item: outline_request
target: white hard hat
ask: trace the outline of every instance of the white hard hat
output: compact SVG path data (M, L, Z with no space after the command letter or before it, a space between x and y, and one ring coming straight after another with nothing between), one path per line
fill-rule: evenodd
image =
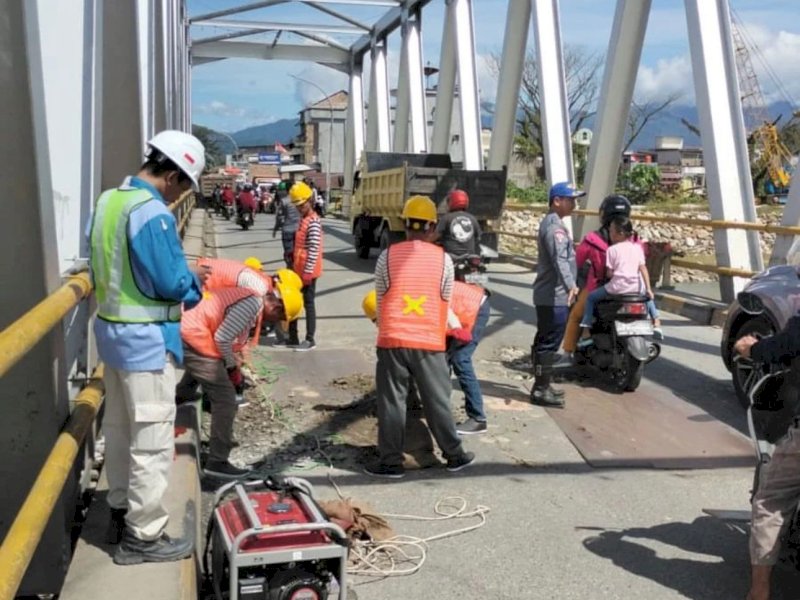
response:
M177 165L180 170L191 180L194 188L198 190L198 180L205 166L205 149L202 143L193 135L178 130L165 130L157 134L148 142L149 146L159 151Z

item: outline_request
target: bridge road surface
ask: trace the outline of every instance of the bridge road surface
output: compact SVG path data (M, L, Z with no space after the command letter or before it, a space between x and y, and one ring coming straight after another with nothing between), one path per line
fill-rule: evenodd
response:
M477 453L477 463L455 475L438 468L409 472L403 481L372 480L361 472L333 470L332 474L344 495L368 502L379 512L432 516L435 502L447 496L462 496L471 507L481 504L491 508L486 525L472 532L430 543L426 562L415 575L386 578L351 578L360 599L440 598L465 600L492 599L722 599L745 598L749 576L745 535L702 513L703 508L747 509L753 469L745 467L700 470L600 469L590 467L546 412L525 402L528 384L520 371L502 365L503 357L527 353L535 330L531 296L532 273L525 268L508 264L491 264L492 314L488 332L476 352L475 363L488 403L489 433L465 439L465 447ZM661 358L646 368L643 387L663 397L677 396L707 411L706 419L717 420L745 432L745 416L734 398L730 377L718 355L719 329L698 326L680 317L663 314L666 340ZM352 249L346 221L324 218L325 263L317 298L318 323L316 352L373 346L375 329L361 314L361 298L371 288L376 249L369 260L359 260ZM258 215L254 229L246 232L214 215L211 242L219 257L239 259L255 254L270 271L282 266L280 237L271 238L273 216ZM438 522L392 521L398 533L424 537L469 525L475 521ZM319 467L299 473L314 484L321 499L335 498L326 468ZM580 390L570 385L567 402L580 402ZM462 394L453 392L454 412L462 412ZM299 370L307 354L295 353Z

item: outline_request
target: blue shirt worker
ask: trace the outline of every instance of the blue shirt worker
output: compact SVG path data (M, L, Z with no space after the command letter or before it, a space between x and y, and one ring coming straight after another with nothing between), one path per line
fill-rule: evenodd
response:
M106 393L104 427L106 442L106 470L109 488L107 499L112 515L107 535L109 543L119 543L113 562L123 565L180 560L192 554L192 540L172 539L165 532L168 514L163 502L174 452L176 365L182 363L182 346L179 326L183 307L192 308L202 297L200 277L189 268L182 249L175 219L166 206L194 187L205 165L205 149L200 141L187 133L169 130L156 134L148 143L147 158L136 176L126 178L119 187L104 191L97 200L89 231L91 267L98 309L94 329L99 355L105 365L104 380Z
M537 318L537 330L531 351L533 360L535 381L530 397L531 403L551 407L564 407L563 390L557 390L551 386L553 367L565 331L570 305L576 300L579 290L576 283L577 266L574 246L569 232L563 222L574 210L577 197L583 196L586 192L578 191L570 182L561 182L552 186L549 193L549 211L540 224L537 241L538 256L536 277L533 287L533 297Z

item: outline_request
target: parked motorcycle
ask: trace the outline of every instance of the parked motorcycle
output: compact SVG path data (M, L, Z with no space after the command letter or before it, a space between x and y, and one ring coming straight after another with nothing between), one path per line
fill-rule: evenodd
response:
M254 224L254 220L253 213L249 210L239 212L237 220L237 224L241 226L243 230L247 231Z
M609 375L614 385L621 391L633 391L637 389L641 381L645 365L658 357L661 350L660 344L653 340L653 326L647 311L647 297L636 295L612 295L596 304L597 317L591 329L591 336L593 343L577 349L574 355L574 361L578 364L585 364L593 366Z

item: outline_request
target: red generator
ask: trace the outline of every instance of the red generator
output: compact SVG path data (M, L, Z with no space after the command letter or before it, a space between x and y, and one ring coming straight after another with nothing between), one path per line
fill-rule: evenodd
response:
M216 600L326 600L338 590L338 600L346 600L346 573L348 550L346 534L341 527L329 521L313 499L313 488L309 482L296 478L271 478L264 481L236 481L222 487L215 493L214 512L209 524L204 563L211 547L211 580Z

